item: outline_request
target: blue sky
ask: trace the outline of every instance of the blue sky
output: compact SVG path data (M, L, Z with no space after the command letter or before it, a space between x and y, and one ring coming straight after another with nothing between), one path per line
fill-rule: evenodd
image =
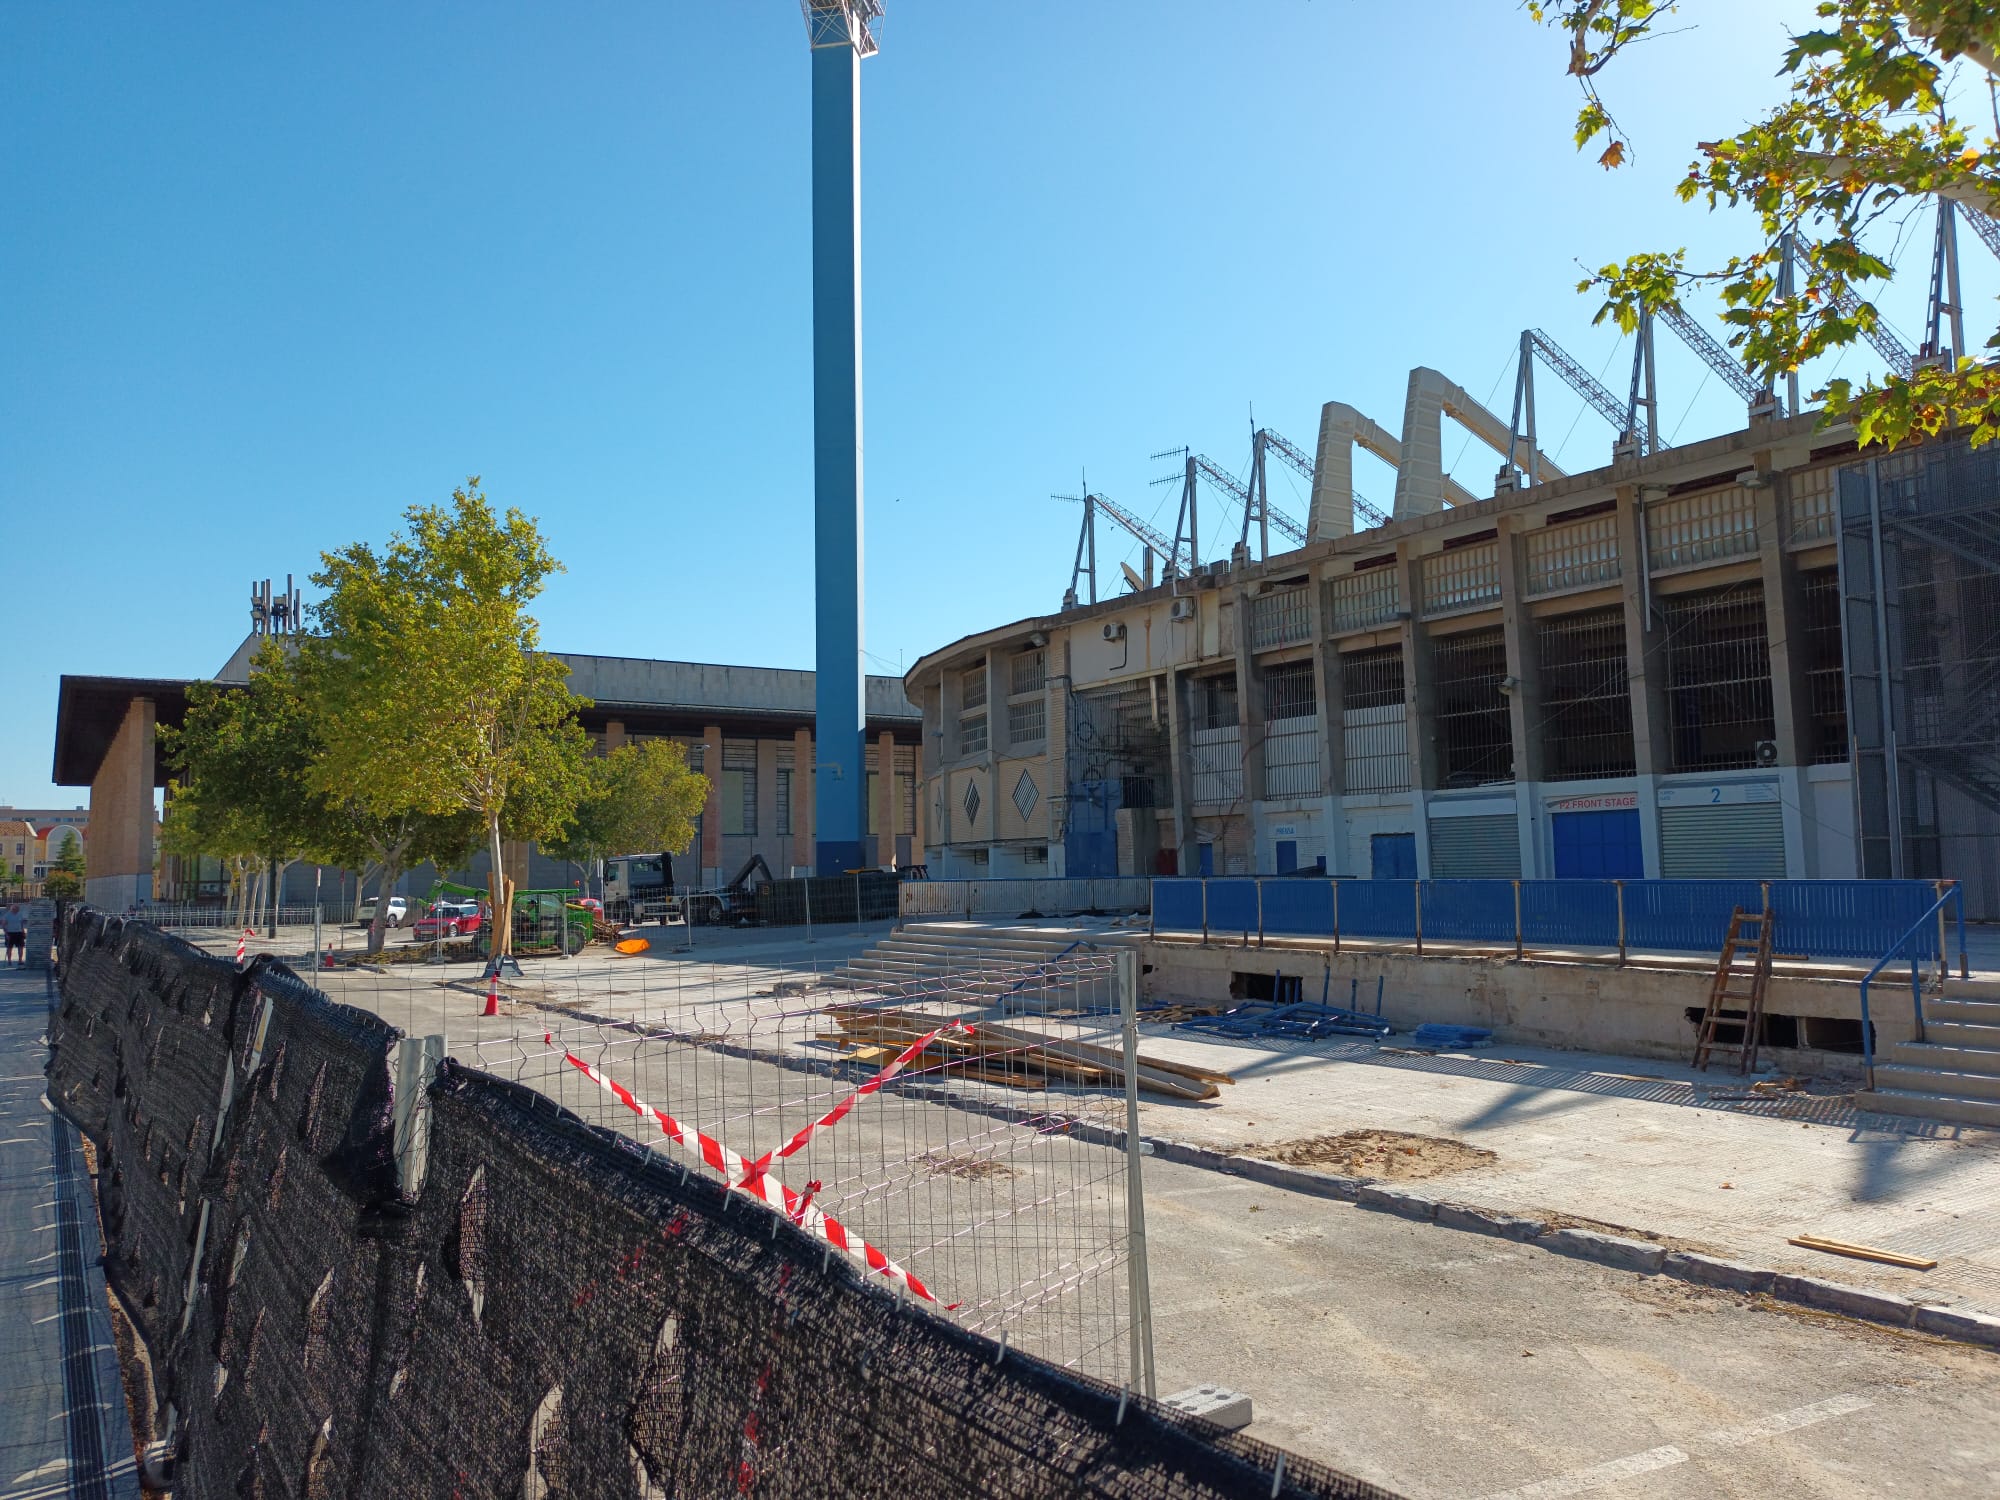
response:
M809 667L812 658L807 53L790 0L692 4L59 5L18 0L0 22L0 569L14 644L0 655L0 802L82 801L47 784L59 673L182 675L214 671L244 633L252 579L312 571L320 550L389 534L402 511L479 472L492 499L538 515L569 570L541 601L545 643L560 649ZM1576 100L1557 45L1507 0L1384 6L1329 0L891 3L881 55L863 68L867 651L883 672L971 630L1056 606L1066 582L1079 513L1046 497L1089 482L1144 513L1172 504L1151 452L1187 444L1241 470L1250 413L1310 448L1325 399L1351 400L1394 429L1411 365L1436 365L1505 414L1519 329L1540 325L1620 389L1626 353L1573 289L1579 269L1643 247L1717 248L1728 225L1672 198L1693 141L1729 132L1771 96L1783 25L1808 5L1695 0L1682 14L1696 29L1648 46L1607 83L1638 163L1608 176L1568 144ZM1738 422L1738 401L1663 338L1662 422L1685 440ZM1609 430L1542 379L1543 443L1578 468L1608 457ZM1485 494L1498 460L1472 443L1457 474ZM1922 289L1909 285L1884 304L1914 341ZM1967 292L1983 297L2000 279L1968 238ZM1361 473L1363 491L1388 499L1387 471ZM1124 542L1106 529L1107 579Z

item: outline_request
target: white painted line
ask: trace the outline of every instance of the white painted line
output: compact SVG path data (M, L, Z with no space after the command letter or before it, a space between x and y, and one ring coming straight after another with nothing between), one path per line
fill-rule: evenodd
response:
M1839 1395L1785 1412L1778 1413L1739 1427L1714 1431L1694 1440L1699 1446L1732 1447L1775 1436L1870 1407L1875 1403L1865 1397L1850 1393Z
M1553 1500L1594 1490L1630 1478L1689 1461L1689 1453L1674 1445L1666 1445L1491 1495L1485 1500ZM1689 1440L1689 1447L1706 1450L1740 1447L1874 1406L1872 1399L1851 1393L1844 1393L1731 1428L1717 1429Z
M1486 1500L1553 1500L1598 1489L1633 1477L1687 1462L1690 1454L1675 1446L1665 1445L1656 1448L1489 1496Z

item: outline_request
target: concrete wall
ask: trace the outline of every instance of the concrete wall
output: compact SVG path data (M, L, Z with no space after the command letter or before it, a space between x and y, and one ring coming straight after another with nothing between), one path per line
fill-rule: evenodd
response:
M1711 975L1707 971L1585 965L1462 956L1431 956L1306 945L1246 947L1154 939L1143 945L1143 991L1147 1001L1230 1001L1232 973L1301 975L1305 998L1348 1006L1351 984L1358 982L1358 1008L1373 1012L1378 975L1382 980L1382 1015L1403 1032L1428 1022L1492 1028L1500 1041L1689 1062L1696 1031L1686 1012L1705 1008ZM1800 1047L1764 1051L1779 1068L1835 1075L1859 1075L1860 1054L1821 1050L1825 1042L1852 1028L1813 1022L1856 1023L1859 1018L1858 985L1847 981L1774 977L1767 992L1766 1015L1800 1018ZM1899 1006L1893 994L1870 994L1878 1054L1890 1043L1916 1040L1906 987Z
M813 711L813 675L812 671L566 653L556 653L570 665L569 685L573 692L601 703L811 715ZM871 717L915 719L918 710L906 699L900 678L872 675L866 679L866 713Z
M133 699L90 788L90 833L86 841L86 898L102 910L118 912L154 895L155 704L148 698Z
M899 913L906 918L947 918L957 916L1019 916L1032 910L1046 916L1092 911L1138 912L1150 909L1151 881L1143 878L1106 879L1017 879L905 881L900 888Z

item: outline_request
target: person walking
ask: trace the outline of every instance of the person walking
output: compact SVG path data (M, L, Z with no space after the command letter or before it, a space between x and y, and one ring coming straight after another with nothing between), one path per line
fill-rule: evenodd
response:
M9 905L4 914L0 916L0 927L4 927L6 960L19 966L26 966L26 949L27 915L18 901Z

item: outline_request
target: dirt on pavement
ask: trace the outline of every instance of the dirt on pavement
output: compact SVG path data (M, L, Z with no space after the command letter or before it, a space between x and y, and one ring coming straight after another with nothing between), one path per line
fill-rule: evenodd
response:
M1333 1134L1267 1144L1250 1142L1239 1148L1240 1153L1295 1166L1330 1168L1342 1174L1395 1181L1425 1180L1492 1165L1498 1161L1496 1152L1453 1139L1388 1130L1362 1129Z

